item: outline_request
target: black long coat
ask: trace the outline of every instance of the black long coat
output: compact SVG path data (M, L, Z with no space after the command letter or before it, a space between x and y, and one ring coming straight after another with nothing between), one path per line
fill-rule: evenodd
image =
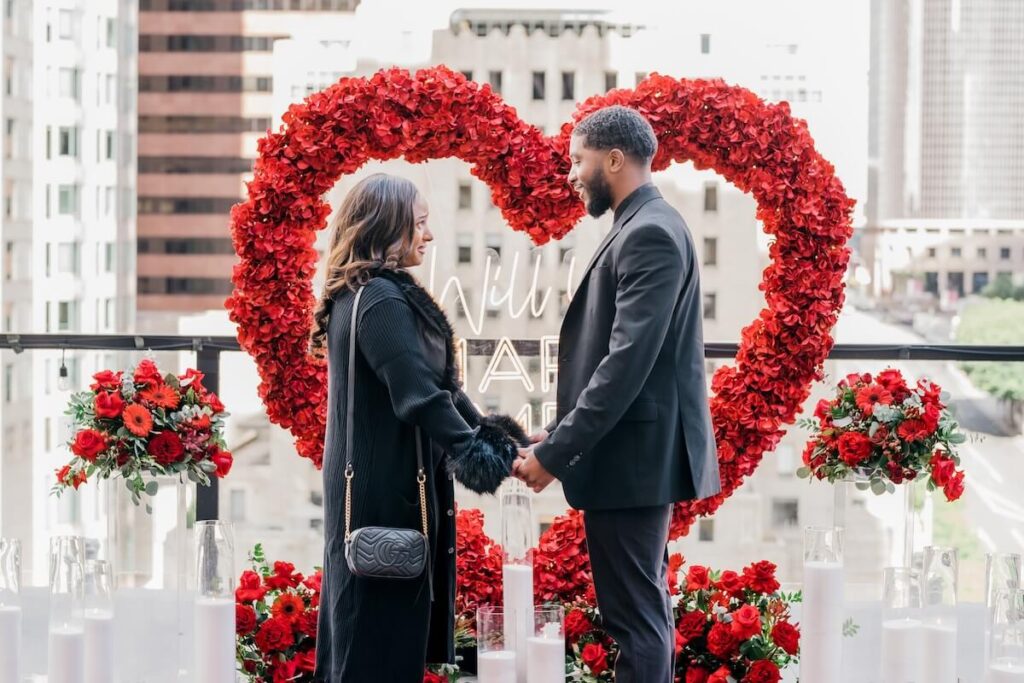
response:
M353 458L352 531L365 525L421 529L416 467L414 424L421 427L426 463L430 567L420 578L408 581L357 577L350 573L345 558L345 424L350 324L354 293L345 289L333 301L328 327L329 399L323 470L325 519L325 549L315 679L327 683L421 683L425 663L454 662L455 539L454 482L446 467L449 453L471 462L484 457L500 463L505 477L517 448L507 433L487 418L482 418L458 384L450 325L433 300L407 273L382 271L366 285L360 304L357 332ZM495 489L500 477L488 487Z

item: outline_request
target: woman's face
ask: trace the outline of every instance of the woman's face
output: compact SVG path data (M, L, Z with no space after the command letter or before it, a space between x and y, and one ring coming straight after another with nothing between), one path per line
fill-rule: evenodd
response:
M429 208L426 201L421 196L417 196L414 205L414 228L411 247L403 261L400 265L407 268L421 265L424 260L427 248L427 244L433 240L433 235L428 226Z

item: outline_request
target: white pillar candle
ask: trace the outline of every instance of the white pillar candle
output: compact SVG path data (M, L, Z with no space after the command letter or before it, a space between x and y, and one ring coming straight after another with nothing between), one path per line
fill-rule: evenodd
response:
M560 638L532 637L527 640L527 683L565 683L565 640Z
M992 662L989 669L989 683L1024 683L1024 665L1018 661L1007 661L997 660Z
M503 569L503 582L505 647L525 655L527 638L532 635L534 626L533 571L532 565L520 565L504 564ZM526 683L526 656L519 656L517 660L517 683Z
M921 661L923 646L922 622L916 618L885 620L882 625L882 648L881 653L882 683L921 683Z
M84 683L84 630L80 628L68 627L59 627L50 630L48 644L48 683Z
M16 606L6 606L0 605L0 683L16 682L21 680L19 676L19 660L21 645L21 608Z
M801 628L800 679L815 683L839 683L842 679L842 629L844 612L843 591L843 565L836 562L813 561L805 562L800 624Z
M920 680L927 683L957 683L957 631L955 622L943 622L926 622L922 628L923 655Z
M84 673L85 683L112 683L116 680L115 667L114 617L112 611L97 609L86 609L84 616L84 638L85 642Z
M199 598L195 600L194 661L193 681L197 683L222 683L235 681L235 603L233 599L215 598Z
M479 683L516 683L516 663L517 659L515 651L507 650L496 650L477 654L477 674Z

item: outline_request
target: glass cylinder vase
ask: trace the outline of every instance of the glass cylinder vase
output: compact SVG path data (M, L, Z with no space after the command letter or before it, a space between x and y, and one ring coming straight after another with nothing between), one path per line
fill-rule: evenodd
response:
M84 543L80 537L53 537L50 542L49 575L49 600L48 683L84 683Z
M1024 683L1024 592L1017 590L998 590L993 600L993 607L991 615L990 656L988 667L989 683Z
M20 540L0 537L0 681L20 681L20 658L22 634L22 611L20 591L21 571L21 549Z
M922 576L923 631L923 653L922 680L938 683L957 683L957 626L956 611L958 591L958 553L955 548L926 546Z
M85 640L84 673L85 683L113 683L117 680L116 669L113 590L113 575L110 563L102 560L91 560L86 562L85 573L84 606L84 628Z
M535 608L533 622L533 631L527 642L526 651L527 672L526 683L565 683L565 641L564 626L565 612L562 606L552 605Z
M506 616L503 608L488 606L477 609L477 674L479 683L517 683L517 654L512 641L514 637L506 631Z
M835 527L820 528L812 527L804 530L803 597L801 608L801 644L800 679L823 683L839 683L842 676L842 648L844 607L843 584L843 530Z
M234 680L235 660L235 611L234 588L236 579L234 569L234 550L231 525L220 521L199 521L195 527L196 593L194 609L194 674L192 679L198 683L218 683Z
M503 599L505 623L504 630L506 637L510 639L512 649L524 654L527 640L531 634L534 604L532 549L534 545L532 502L528 490L520 480L511 479L503 485L501 500L502 548L504 553L503 570ZM526 659L520 655L517 663L519 679L526 680Z
M918 575L915 571L904 567L887 567L883 571L882 638L881 659L882 683L918 683L919 679L923 646L920 587Z

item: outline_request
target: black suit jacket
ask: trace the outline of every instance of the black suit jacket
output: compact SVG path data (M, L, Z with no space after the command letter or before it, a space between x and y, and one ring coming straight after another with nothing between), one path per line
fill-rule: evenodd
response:
M634 190L616 209L614 225L589 264L563 320L559 344L557 414L548 438L536 447L536 455L544 467L561 480L568 502L576 509L616 509L651 506L711 496L720 490L718 462L706 391L701 296L694 244L685 222L652 184Z

